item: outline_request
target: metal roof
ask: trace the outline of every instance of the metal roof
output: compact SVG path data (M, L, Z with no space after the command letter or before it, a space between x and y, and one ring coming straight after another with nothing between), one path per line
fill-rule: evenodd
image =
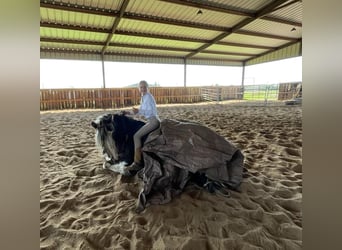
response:
M40 50L41 58L47 58L140 62L221 65L241 66L282 59L301 55L302 39L302 1L296 0L211 0L207 1L199 0L53 0L40 0Z

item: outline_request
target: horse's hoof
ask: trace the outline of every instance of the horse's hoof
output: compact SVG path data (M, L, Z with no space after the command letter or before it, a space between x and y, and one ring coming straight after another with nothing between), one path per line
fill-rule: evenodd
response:
M139 214L145 209L141 207L136 207L135 210L136 213Z
M135 176L136 175L138 171L136 170L129 170L130 174L130 176Z
M128 171L135 171L135 173L144 167L143 166L143 165L139 163L133 162L131 165L126 168Z
M130 173L132 172L126 168L123 172L122 175L128 177L134 176Z
M102 169L107 169L112 165L108 162L104 162L102 167L104 168Z

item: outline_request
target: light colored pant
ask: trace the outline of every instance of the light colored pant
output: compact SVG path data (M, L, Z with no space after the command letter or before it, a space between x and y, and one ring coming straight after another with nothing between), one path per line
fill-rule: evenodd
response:
M144 126L139 129L134 135L134 140L135 150L140 149L142 146L142 137L148 134L154 130L160 127L160 120L155 117L151 117Z

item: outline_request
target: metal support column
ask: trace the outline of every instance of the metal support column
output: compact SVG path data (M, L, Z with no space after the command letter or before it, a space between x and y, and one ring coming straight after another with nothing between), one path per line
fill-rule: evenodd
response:
M184 58L184 87L186 87L187 76L186 75L187 72L186 67L187 66L186 63L186 58Z
M101 53L102 68L103 84L103 90L100 90L100 96L101 94L100 99L101 97L102 108L106 109L103 98L103 91L106 87L105 76L104 59L104 53Z
M106 88L105 75L104 60L104 55L102 52L101 56L102 62L102 70L103 84L103 88Z
M240 99L243 100L244 94L244 88L245 72L245 64L247 63L243 62L242 75L241 90L241 92Z

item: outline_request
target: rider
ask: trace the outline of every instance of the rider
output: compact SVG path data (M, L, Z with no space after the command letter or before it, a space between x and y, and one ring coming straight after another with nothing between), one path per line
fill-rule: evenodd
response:
M142 154L141 150L142 144L142 137L148 134L160 126L160 119L159 119L155 100L153 96L149 91L148 84L145 80L139 81L139 91L141 95L140 109L133 107L132 111L136 115L141 116L147 120L146 124L137 131L134 135L134 146L135 148L134 161L128 168L128 170L138 170L142 168L142 161L141 163Z

